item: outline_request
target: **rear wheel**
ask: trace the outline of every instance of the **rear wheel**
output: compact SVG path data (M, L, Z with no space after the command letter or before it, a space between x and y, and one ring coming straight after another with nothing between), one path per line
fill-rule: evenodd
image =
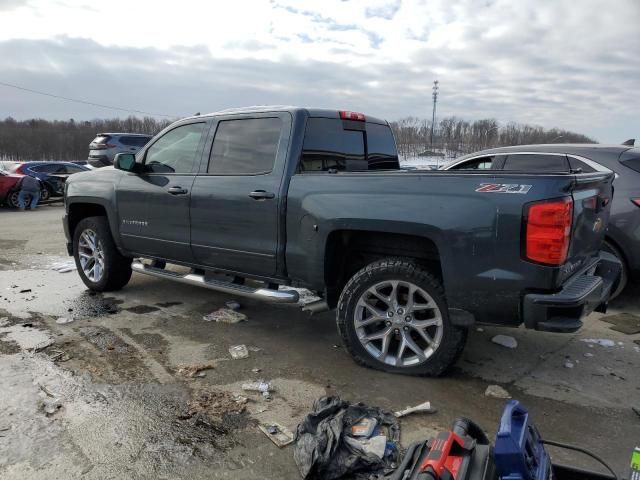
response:
M614 255L621 263L622 267L620 279L619 283L615 291L611 295L609 300L613 300L622 293L628 281L628 270L625 259L621 252L618 248L608 241L604 241L604 250Z
M131 265L131 259L123 256L118 252L112 237L107 219L103 217L89 217L80 221L74 232L73 243L74 258L79 273L83 281L88 288L95 291L110 291L119 290L127 284L132 274Z
M466 330L454 326L450 323L442 285L434 276L411 261L400 259L385 259L373 263L360 270L349 280L340 297L337 314L337 323L344 345L358 363L381 370L398 373L435 376L443 374L457 359L463 350L466 339Z

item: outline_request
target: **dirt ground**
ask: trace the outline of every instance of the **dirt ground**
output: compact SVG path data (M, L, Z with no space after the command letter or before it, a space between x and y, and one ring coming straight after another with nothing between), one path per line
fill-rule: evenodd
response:
M612 305L607 315L592 314L577 334L553 334L485 326L472 329L464 355L448 377L435 379L391 375L356 366L339 344L332 312L310 317L296 306L274 306L238 298L249 321L233 324L206 322L201 317L223 306L230 296L135 274L126 289L105 296L88 292L75 271L60 273L51 268L68 261L61 224L62 206L44 206L33 212L0 211L0 477L4 479L123 479L228 478L261 479L299 478L291 446L279 449L258 428L258 424L276 422L294 431L317 397L329 394L393 410L430 400L438 413L411 416L401 419L404 446L448 427L457 415L474 419L493 436L505 401L483 395L488 385L499 384L528 407L543 437L585 446L609 460L619 474L627 475L631 450L640 443L640 416L631 409L640 407L640 334L623 334L601 319L623 312L640 316L640 288L631 288ZM243 383L260 379L272 381L275 390L270 399L240 389ZM555 460L593 468L591 460L553 450ZM499 333L516 337L519 346L512 350L490 342ZM232 361L228 348L241 343L249 348L249 358ZM180 367L197 364L211 367L194 376L185 375ZM588 339L610 339L612 346L589 343Z

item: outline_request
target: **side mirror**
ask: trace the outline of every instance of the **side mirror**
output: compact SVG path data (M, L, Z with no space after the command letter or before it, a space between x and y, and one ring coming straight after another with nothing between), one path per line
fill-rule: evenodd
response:
M135 155L130 153L117 153L114 158L114 168L130 172L136 172L136 164Z

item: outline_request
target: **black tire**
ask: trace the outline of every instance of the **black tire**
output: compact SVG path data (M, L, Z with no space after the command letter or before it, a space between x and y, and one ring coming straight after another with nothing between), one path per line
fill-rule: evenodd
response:
M625 258L619 249L610 242L605 240L603 247L604 247L604 250L612 254L618 258L622 265L622 269L621 273L620 280L616 289L610 296L609 300L612 300L619 296L625 288L628 282L628 269Z
M370 264L360 270L348 281L341 294L337 309L337 326L344 346L358 364L392 373L426 376L438 376L443 374L456 362L463 350L466 341L467 329L454 326L449 319L444 290L440 281L430 273L411 260L396 258L387 258ZM441 335L439 343L426 359L417 365L397 366L380 360L366 349L358 337L356 326L356 307L362 295L375 285L379 285L392 280L410 283L418 287L428 294L437 306L441 320ZM404 334L394 329L396 337ZM381 329L386 330L384 324Z
M47 186L42 186L40 193L40 196L39 201L42 202L48 201L51 197L51 192Z
M132 274L131 265L132 259L121 255L117 249L112 237L109 225L106 217L100 216L85 218L79 222L75 229L73 237L73 249L75 262L79 273L86 286L91 290L101 292L119 290L127 284ZM80 260L80 239L84 231L89 232L94 232L98 242L100 243L103 255L104 268L100 277L93 280L89 278L83 269L83 266Z
M19 207L18 200L19 190L11 192L7 195L7 196L5 200L6 205L10 207L11 208L17 208Z

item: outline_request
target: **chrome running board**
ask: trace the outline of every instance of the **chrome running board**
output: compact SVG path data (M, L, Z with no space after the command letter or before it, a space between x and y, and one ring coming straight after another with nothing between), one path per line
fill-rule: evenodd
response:
M265 288L253 288L243 285L239 285L228 282L216 280L205 280L204 276L199 274L191 273L182 274L144 264L138 261L134 261L131 266L133 271L144 274L188 284L203 287L225 293L262 300L274 303L296 303L299 298L298 292L294 290L277 290Z

